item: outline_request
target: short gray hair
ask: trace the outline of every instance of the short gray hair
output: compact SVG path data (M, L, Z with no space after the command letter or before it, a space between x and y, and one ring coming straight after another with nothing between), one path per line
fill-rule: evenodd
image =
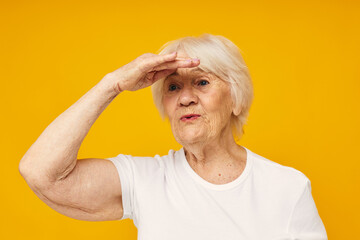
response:
M165 43L159 50L157 54L162 55L181 50L185 51L190 57L195 57L200 59L200 65L197 67L206 72L211 73L223 80L230 83L231 96L236 108L241 110L240 114L236 116L233 114L231 118L231 126L236 137L241 138L244 133L243 127L246 122L253 99L253 86L248 68L246 65L238 47L228 39L222 36L209 34L206 33L198 37L185 37ZM164 107L162 102L163 96L163 89L164 77L153 84L151 88L154 102L162 118L165 119Z

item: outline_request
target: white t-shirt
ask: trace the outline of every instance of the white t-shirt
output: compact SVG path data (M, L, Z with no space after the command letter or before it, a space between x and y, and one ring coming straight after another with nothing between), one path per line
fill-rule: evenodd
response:
M256 154L244 147L247 152L246 166L241 175L233 181L225 184L213 184L203 179L191 168L186 159L183 148L177 151L170 150L166 156L144 157L138 157L120 154L114 158L106 158L113 162L118 171L121 183L124 214L122 219L131 218L138 230L138 240L145 240L296 240L327 240L327 234L312 197L310 180L301 172L291 167L284 166Z

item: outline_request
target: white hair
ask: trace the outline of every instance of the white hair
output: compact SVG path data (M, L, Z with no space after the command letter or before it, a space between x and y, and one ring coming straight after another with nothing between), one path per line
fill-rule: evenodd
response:
M200 64L198 68L206 72L211 73L223 80L230 83L231 96L235 107L235 109L240 109L240 113L236 116L233 112L231 119L231 125L234 136L240 138L244 133L243 127L246 122L253 99L253 87L248 68L245 63L238 47L228 39L220 35L204 34L198 37L185 37L165 43L159 50L157 54L162 55L170 53L175 51L182 50L190 57L195 57L200 59ZM165 114L162 100L163 98L163 89L164 77L153 84L151 88L154 102L162 118L165 119Z

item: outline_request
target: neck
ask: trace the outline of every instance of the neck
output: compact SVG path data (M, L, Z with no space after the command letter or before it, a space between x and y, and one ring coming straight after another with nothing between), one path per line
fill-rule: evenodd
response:
M207 169L207 170L219 167L228 166L233 166L241 164L245 162L246 156L246 150L237 144L233 138L230 126L228 126L217 136L212 139L205 141L188 144L183 144L185 154L186 158L190 165L197 166L198 168Z

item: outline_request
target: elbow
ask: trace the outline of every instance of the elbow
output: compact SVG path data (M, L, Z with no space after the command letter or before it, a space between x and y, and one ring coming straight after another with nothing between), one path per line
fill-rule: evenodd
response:
M24 179L28 185L32 185L38 180L33 177L34 176L36 175L26 163L22 159L19 164L18 169L20 174Z
M44 174L41 174L41 169L37 169L29 163L23 159L22 159L19 164L18 169L20 174L24 179L28 185L32 188L40 189L41 188L47 188L50 183L49 179L46 178Z
M22 177L25 178L30 175L34 173L34 170L32 162L30 159L23 157L20 161L18 167L19 172Z
M18 170L20 174L24 179L25 177L26 173L25 173L28 169L26 166L24 159L25 158L21 159L19 164L18 166Z

